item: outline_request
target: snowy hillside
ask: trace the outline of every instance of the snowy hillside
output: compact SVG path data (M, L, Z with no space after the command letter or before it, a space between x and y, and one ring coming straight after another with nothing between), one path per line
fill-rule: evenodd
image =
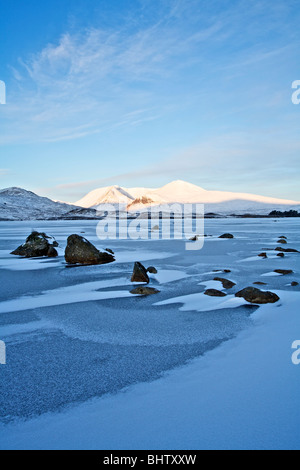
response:
M45 197L41 197L30 191L15 187L0 190L0 220L32 220L34 219L41 220L61 218L76 218L88 215L82 213L83 209L69 204L59 202L55 202L50 199ZM88 211L89 215L95 214L93 210Z
M220 191L208 191L198 186L179 180L168 184L159 189L145 188L122 188L118 186L114 186L93 190L75 204L86 208L98 206L104 203L123 204L127 203L127 210L132 211L147 211L149 207L156 206L158 210L160 204L165 211L165 204L178 203L201 203L205 204L205 213L212 212L222 214L229 214L233 213L238 214L253 213L262 215L267 214L273 210L281 210L283 211L293 209L300 210L300 202L289 200L279 199L244 193L239 193Z

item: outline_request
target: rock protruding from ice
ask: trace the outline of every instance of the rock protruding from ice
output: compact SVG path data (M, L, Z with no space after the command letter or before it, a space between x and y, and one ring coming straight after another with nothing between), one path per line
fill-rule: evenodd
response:
M156 268L152 266L151 266L147 268L147 272L153 274L157 274L157 272L158 272Z
M149 283L149 279L146 268L139 262L135 262L133 272L131 279L131 282L136 282Z
M229 233L226 233L220 236L219 237L219 238L224 239L233 239L234 237L233 235Z
M235 296L240 298L244 298L247 302L255 304L261 304L274 303L280 300L280 298L275 293L268 291L262 291L259 289L252 287L248 287L244 289L235 294Z
M159 293L160 291L154 288L146 286L140 286L130 291L131 294L138 295L153 295Z
M236 285L235 283L227 279L219 277L215 277L214 280L217 281L221 282L223 287L223 288L228 289L230 289Z
M277 247L276 246L275 251L279 251L285 253L299 253L299 251L295 249L290 248L286 248L286 249L281 247Z
M65 252L65 259L68 264L93 265L102 264L106 264L115 261L114 255L106 252L101 252L91 243L83 237L75 234L69 236L67 242L67 246Z
M47 256L52 258L59 256L55 248L59 245L53 238L48 236L44 233L41 233L34 231L27 238L24 244L20 246L10 254L30 258L34 258Z
M275 269L274 272L278 274L285 275L293 274L293 270L277 269Z
M205 295L215 297L225 297L226 295L227 294L223 292L216 289L207 289L204 293Z

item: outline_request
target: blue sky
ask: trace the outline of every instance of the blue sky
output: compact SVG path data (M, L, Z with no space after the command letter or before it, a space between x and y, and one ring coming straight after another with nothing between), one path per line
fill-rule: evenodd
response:
M240 191L300 200L299 169L300 142L299 137L300 107L291 103L292 82L300 79L300 5L298 0L56 0L41 2L34 0L0 0L0 79L6 82L8 104L0 106L0 187L20 186L51 198L73 202L96 187L118 184L125 187L140 186L157 187L177 179L183 179L208 189Z

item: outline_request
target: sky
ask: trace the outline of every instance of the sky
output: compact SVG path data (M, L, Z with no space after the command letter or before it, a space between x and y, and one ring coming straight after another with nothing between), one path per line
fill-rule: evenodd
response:
M0 0L0 79L6 84L6 104L0 106L0 188L19 186L56 200L74 202L96 187L115 185L126 187L158 187L178 179L189 181L206 189L245 192L300 201L299 168L300 141L299 136L300 106L292 103L292 83L300 78L300 0L42 0Z

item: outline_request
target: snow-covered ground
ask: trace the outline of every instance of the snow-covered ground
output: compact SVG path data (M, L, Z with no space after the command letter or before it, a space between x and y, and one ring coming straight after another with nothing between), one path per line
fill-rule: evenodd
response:
M292 281L299 281L300 253L287 254L283 259L276 256L277 239L284 234L288 239L288 247L299 249L299 219L206 220L205 231L208 235L201 251L186 251L184 241L174 240L133 241L128 240L98 241L95 221L45 222L2 222L0 226L0 339L5 341L7 350L7 365L0 365L0 449L57 448L129 449L300 448L298 426L300 415L298 400L300 389L300 367L292 363L292 343L300 338L299 304L300 288L291 286ZM81 233L99 248L112 248L117 256L114 264L66 269L63 254L68 234ZM60 244L58 258L49 260L26 260L8 254L22 242L33 228L54 236ZM151 275L151 285L162 292L147 298L128 294L132 286L130 278L134 261L140 261L146 266L154 265L158 270L158 275ZM267 283L263 288L277 293L281 299L277 303L256 308L233 296L235 292L258 281ZM211 298L203 295L205 288L218 288L229 294L223 298ZM224 277L235 282L236 286L226 292L219 281L212 281L215 276ZM270 275L277 268L294 270L290 276ZM225 231L235 234L234 240L217 239ZM268 258L263 260L256 255L267 250Z

